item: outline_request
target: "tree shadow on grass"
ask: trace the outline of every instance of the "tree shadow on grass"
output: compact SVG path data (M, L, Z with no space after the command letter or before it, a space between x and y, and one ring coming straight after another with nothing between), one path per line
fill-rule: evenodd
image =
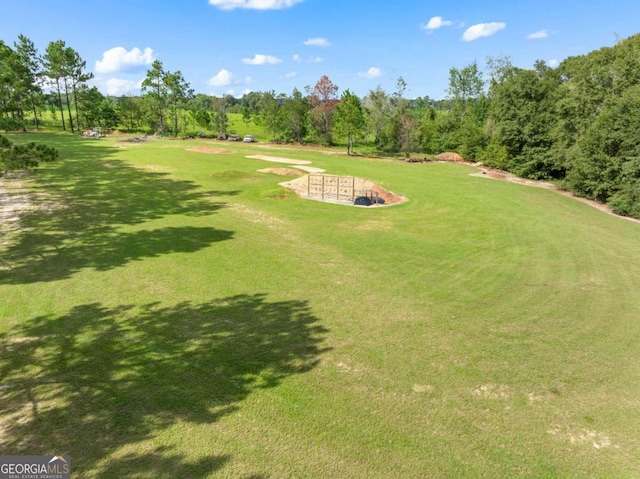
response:
M97 303L78 306L63 316L34 318L8 335L0 336L0 370L1 390L0 449L8 455L47 454L66 454L71 455L74 473L88 477L204 477L223 466L231 457L214 450L209 457L190 457L153 441L160 433L180 435L183 428L169 429L178 424L205 425L235 411L242 400L257 389L277 386L287 376L303 373L313 368L324 351L321 345L327 330L319 325L305 301L268 302L263 294L234 296L201 304L184 303L168 308L155 303L141 307L127 306L109 308ZM187 436L168 441L174 443L191 439Z
M206 226L183 226L190 217L210 216L225 206L222 197L236 195L238 191L204 191L194 182L172 179L165 173L132 167L123 161L109 158L114 149L92 146L73 150L76 156L37 173L38 190L46 193L33 201L36 207L20 213L19 228L9 239L1 258L0 284L17 284L64 279L81 269L89 267L105 270L123 265L132 260L174 252L194 252L214 242L232 238L233 232ZM172 215L176 215L176 226L132 232L122 229Z

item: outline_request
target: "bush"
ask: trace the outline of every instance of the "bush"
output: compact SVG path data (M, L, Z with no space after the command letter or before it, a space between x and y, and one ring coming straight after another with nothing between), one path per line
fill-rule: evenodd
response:
M38 167L39 161L49 162L55 160L58 156L58 152L54 148L44 145L31 142L24 145L16 145L0 134L0 176L9 171L26 169Z
M508 151L506 147L495 143L490 143L482 152L479 159L488 166L504 170L507 168L508 162Z
M624 185L619 191L612 195L608 203L608 204L615 213L625 216L640 218L640 179L638 179L633 183Z

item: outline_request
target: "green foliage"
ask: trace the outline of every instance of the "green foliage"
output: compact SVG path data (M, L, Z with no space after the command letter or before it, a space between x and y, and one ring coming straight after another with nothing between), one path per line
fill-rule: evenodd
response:
M438 126L436 119L436 113L435 109L429 108L420 119L418 127L419 131L420 151L430 154L437 154L442 152L439 147L438 142L439 137Z
M479 156L478 160L481 161L487 165L498 169L507 170L509 165L508 162L509 154L506 147L495 142L490 142Z
M197 126L206 130L210 129L212 125L212 116L210 112L206 110L190 110L189 114L190 114L193 119L196 123Z
M308 131L309 119L309 100L303 96L301 92L294 88L291 97L284 98L284 106L283 104L285 118L284 121L288 134L288 138L293 140L300 144ZM243 111L243 121L247 124L246 115L247 110Z
M127 130L132 131L140 126L142 118L142 101L140 97L135 96L125 95L118 98L116 106L117 106L117 113L120 120Z
M46 162L54 161L58 156L58 152L55 148L42 144L37 144L34 142L16 145L4 136L0 135L0 176L9 171L29 169L37 167L41 161Z
M86 82L94 77L92 73L85 72L86 63L74 49L67 46L63 39L50 42L42 58L43 74L48 80L50 85L55 87L62 123L63 130L66 130L64 108L66 104L68 125L74 133L74 116L72 112L72 104L75 111L75 127L80 128L80 117L78 95L78 90L86 86Z
M260 110L263 123L265 130L270 134L272 142L282 138L282 135L284 130L285 120L283 106L283 99L275 94L275 91L270 91L263 94L260 104Z
M211 114L211 123L212 127L217 134L225 134L228 132L229 124L229 120L224 99L218 98L213 98L213 110Z
M346 89L341 97L341 102L336 106L334 130L337 135L347 140L347 154L351 154L355 145L356 140L364 135L365 119L361 103L359 98Z
M397 146L390 143L393 141L392 128L390 121L393 115L392 110L391 100L387 93L379 86L375 90L371 90L364 100L363 105L366 116L366 122L369 134L373 135L376 147L382 151L392 150Z
M503 77L503 81L493 85L491 93L492 102L490 114L494 131L494 141L507 149L509 157L508 169L520 176L537 179L562 178L564 174L564 167L553 159L549 151L553 144L552 131L555 120L554 110L555 90L558 84L558 75L554 70L539 62L534 70L510 69Z
M103 99L100 103L98 112L99 114L99 118L100 126L108 128L115 128L118 124L120 120L118 114L117 110L117 106L113 100L113 99L107 97Z
M621 214L635 215L640 208L638 193L640 182L640 112L640 84L628 89L619 98L613 99L599 114L593 123L578 140L577 153L567 178L569 187L582 195L604 202L611 201L611 206Z
M482 73L475 61L461 69L453 68L450 69L449 85L447 92L449 97L452 101L454 115L459 119L463 119L466 116L473 116L476 121L482 123L485 119L481 117L483 107L479 104L483 101L484 91L484 82Z
M151 68L147 71L146 76L142 83L141 89L144 94L148 112L154 112L155 117L151 124L155 124L155 128L160 132L164 133L165 129L165 120L164 113L167 101L168 90L164 80L166 73L163 68L162 62L155 60L152 64Z
M618 214L636 218L640 218L640 178L636 177L635 180L624 182L619 189L609 199L608 203L612 210ZM637 165L637 171L640 171L640 165Z

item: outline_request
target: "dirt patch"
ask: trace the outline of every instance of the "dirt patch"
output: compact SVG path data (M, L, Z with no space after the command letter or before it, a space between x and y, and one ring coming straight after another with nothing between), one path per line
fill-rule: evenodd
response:
M256 159L273 162L279 163L283 163L295 165L309 165L313 162L305 160L290 159L280 157L276 157L265 155L249 155L245 157L251 159Z
M192 148L187 148L186 151L199 152L203 153L216 154L232 154L233 152L234 151L224 149L205 147L190 147Z
M52 212L64 206L55 203L43 192L35 193L30 190L22 179L28 177L28 173L15 172L0 179L0 247L6 246L9 242L11 236L15 233L20 231L20 215L25 212L38 210L41 211ZM3 269L3 265L0 261L0 270Z
M486 384L478 387L472 390L472 395L478 398L485 399L508 399L513 395L510 387L506 385L502 384Z
M268 168L266 169L261 169L256 171L263 173L269 173L278 175L283 176L302 176L304 173L300 170L292 168Z
M431 385L418 384L414 384L412 387L412 391L418 393L431 393L434 391L434 387Z
M445 152L437 155L436 158L437 160L441 161L460 162L464 162L464 158L460 155L458 153L452 152Z
M523 185L549 189L553 189L557 188L553 184L546 182L526 179L518 177L517 176L505 171L494 169L486 167L482 167L482 171L472 174L471 176L483 177L505 181ZM478 166L471 163L467 163L471 166Z
M385 205L390 205L402 203L408 200L407 198L401 195L396 194L392 192L388 191L376 184L375 183L371 189L376 193L377 193L379 197L385 200Z
M612 447L619 449L619 446L613 444L611 438L605 434L597 431L580 428L556 427L549 429L548 433L567 441L575 445L584 445L591 446L596 449L600 449Z

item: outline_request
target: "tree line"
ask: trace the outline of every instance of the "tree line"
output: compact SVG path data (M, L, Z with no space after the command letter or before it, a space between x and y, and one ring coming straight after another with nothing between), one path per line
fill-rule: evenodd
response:
M21 34L11 47L0 41L0 128L10 130L25 129L29 122L37 129L42 112L47 109L64 130L97 127L117 127L175 135L201 133L225 136L229 129L229 113L241 114L244 123L260 123L272 142L343 144L351 154L359 144L389 154L430 155L453 150L469 160L506 170L523 177L556 181L563 187L582 196L608 204L619 214L640 217L640 34L618 41L616 45L566 59L554 69L540 60L530 69L515 67L507 57L489 58L482 67L476 60L463 68L450 68L447 96L439 101L426 98L406 99L407 85L402 77L398 78L395 91L389 93L378 87L360 99L347 88L339 95L339 87L323 75L314 86L286 94L273 91L247 93L241 99L228 95L221 97L195 93L180 71L167 71L159 60L154 61L143 80L140 95L105 96L87 83L92 77L79 55L61 40L50 42L42 56L30 40Z

